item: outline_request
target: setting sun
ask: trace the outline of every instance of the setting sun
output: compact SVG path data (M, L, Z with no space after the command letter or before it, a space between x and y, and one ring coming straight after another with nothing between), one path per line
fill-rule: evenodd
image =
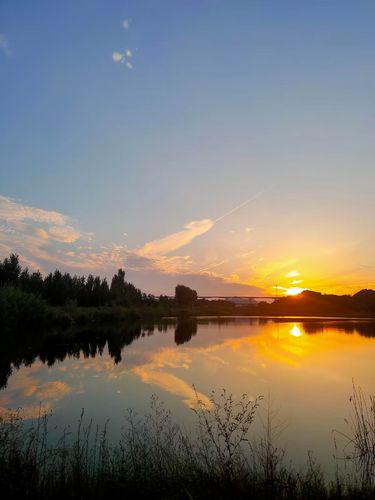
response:
M290 296L294 296L299 294L303 292L305 290L304 288L296 287L290 287L292 288L287 288L285 291L286 295Z

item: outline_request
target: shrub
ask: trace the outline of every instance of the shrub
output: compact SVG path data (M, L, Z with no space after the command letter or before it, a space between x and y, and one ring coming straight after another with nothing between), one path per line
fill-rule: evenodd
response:
M35 295L25 292L17 288L9 287L0 288L0 327L6 331L18 331L24 328L31 328L33 329L45 324L49 316L48 308L44 301Z

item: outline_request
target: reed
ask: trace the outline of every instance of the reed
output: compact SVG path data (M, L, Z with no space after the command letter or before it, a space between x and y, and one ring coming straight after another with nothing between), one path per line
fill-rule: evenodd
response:
M336 481L329 483L311 454L307 456L307 466L295 471L291 465L285 466L284 451L277 446L278 426L274 424L272 413L268 413L261 436L255 432L254 424L262 397L253 399L243 395L237 399L224 390L218 394L212 393L208 402L200 400L197 393L195 411L197 431L190 435L174 422L172 415L156 395L151 398L149 413L141 416L131 410L127 411L118 442L112 443L107 436L108 422L102 427L95 426L82 410L75 429L66 428L58 441L52 444L49 414L40 413L38 418L31 422L23 420L20 411L4 415L0 420L0 484L1 498L56 499L147 498L201 499L211 497L220 498L293 499L325 499L374 498L374 398L368 405L362 392L354 388L351 401L352 409L351 432L346 437L353 453L345 455L348 461L354 461L358 469L359 479L353 477L351 483L337 475Z

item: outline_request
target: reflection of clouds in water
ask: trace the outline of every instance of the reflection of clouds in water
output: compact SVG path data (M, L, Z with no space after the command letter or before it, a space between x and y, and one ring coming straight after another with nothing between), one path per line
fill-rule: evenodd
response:
M188 369L191 364L191 357L185 351L179 352L174 348L164 348L153 355L149 356L149 362L140 366L133 367L133 372L145 383L155 385L169 393L183 398L183 402L189 406L194 406L196 403L196 396L192 387L182 379L173 374L169 373L163 369L167 368L171 369L179 368ZM206 403L210 403L208 399L205 395L198 393L199 398Z
M71 389L65 382L61 381L53 381L37 386L31 386L27 388L24 393L25 397L29 397L33 396L37 399L41 401L50 400L54 401L60 399L71 391Z
M0 416L9 415L9 411L13 411L20 408L22 416L27 419L35 418L44 413L52 411L56 403L72 392L81 392L79 387L73 388L69 384L62 380L43 380L43 378L49 378L49 374L45 366L42 362L38 362L30 367L24 368L14 373L9 382L7 390L0 394Z
M161 350L150 356L150 360L152 361L152 365L156 367L163 368L167 367L170 368L182 368L187 369L191 366L192 360L191 353L184 351L178 351L172 347L168 347Z
M46 414L51 413L53 409L51 404L40 404L39 404L20 407L16 409L22 419L36 419ZM0 418L7 418L14 414L15 410L5 407L0 407Z
M154 369L152 365L134 368L133 371L144 383L155 385L169 393L183 398L183 402L190 407L196 406L197 400L195 392L191 385L175 375L167 372ZM204 403L209 406L210 404L208 397L200 392L197 392L197 396Z
M178 351L173 347L166 347L157 350L156 352L150 351L145 351L141 352L134 350L126 355L126 361L117 365L114 364L112 359L93 359L93 358L81 360L81 364L75 366L74 370L92 370L97 374L102 373L107 381L113 381L129 374L130 372L136 375L144 383L154 385L173 395L178 396L183 398L183 402L190 407L196 405L196 396L193 387L181 378L174 374L170 373L165 370L176 369L181 369L188 370L192 362L191 353L184 351ZM209 405L209 400L207 396L198 391L198 396L204 403Z

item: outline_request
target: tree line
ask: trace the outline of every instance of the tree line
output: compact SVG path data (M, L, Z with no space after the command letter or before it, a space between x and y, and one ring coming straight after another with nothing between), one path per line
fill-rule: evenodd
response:
M56 270L43 277L40 271L32 272L27 268L21 268L18 255L12 254L0 262L0 287L14 287L43 298L51 306L63 306L70 302L74 305L85 307L96 307L113 304L127 306L155 303L155 297L146 294L132 284L125 281L125 271L121 269L113 276L109 286L106 278L102 278L91 274L86 277L73 275Z
M40 271L31 272L28 268L21 268L18 254L12 254L0 261L0 287L13 287L42 298L51 306L63 306L69 303L81 307L99 307L109 305L134 306L159 304L164 305L175 304L179 307L193 307L197 300L197 292L183 285L176 285L174 299L161 294L158 298L150 294L146 294L132 284L125 280L125 271L120 268L108 284L107 279L90 274L86 277L74 275L56 270L43 277Z

